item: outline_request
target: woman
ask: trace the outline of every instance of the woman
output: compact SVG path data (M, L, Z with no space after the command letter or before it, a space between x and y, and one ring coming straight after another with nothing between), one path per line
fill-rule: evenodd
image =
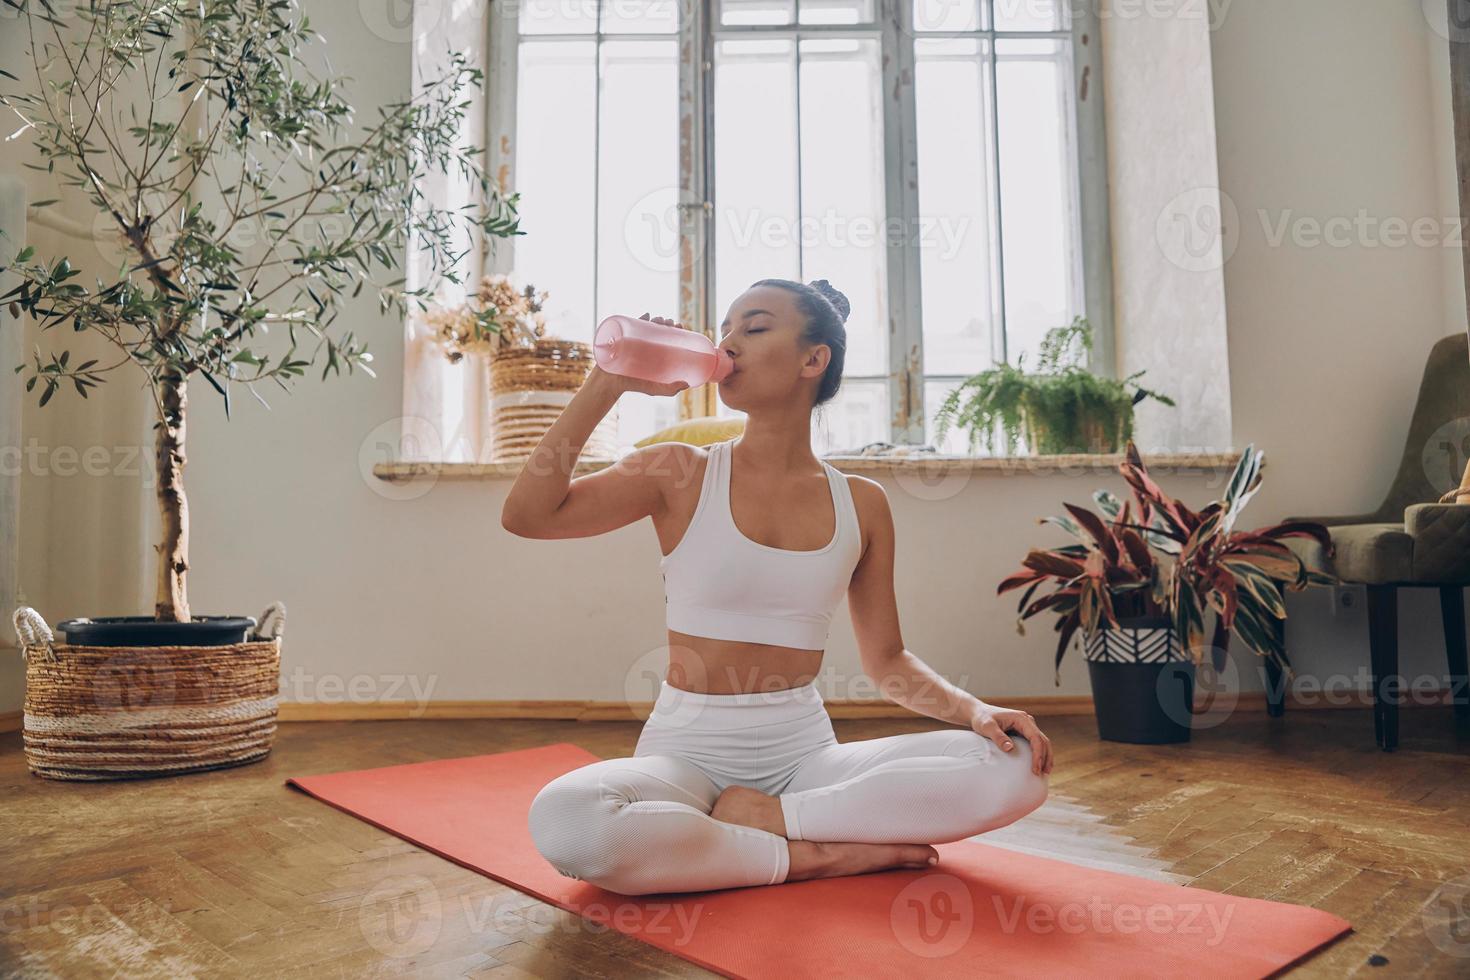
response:
M883 486L871 479L842 473L812 453L811 410L834 397L842 377L849 303L830 283L764 279L737 298L721 326L720 353L734 361L719 391L725 403L748 414L742 436L706 448L663 442L634 451L601 471L568 481L583 443L624 390L671 396L687 385L652 383L593 370L516 479L504 505L502 525L522 537L559 538L599 535L649 516L660 539L668 612L669 669L631 757L600 760L553 779L535 797L527 819L536 848L561 874L628 895L760 885L934 864L937 843L963 839L1011 823L1043 803L1053 762L1049 741L1028 713L987 704L948 683L903 647L893 587L894 526ZM815 683L833 610L845 592L865 672L890 699L958 728L839 743Z

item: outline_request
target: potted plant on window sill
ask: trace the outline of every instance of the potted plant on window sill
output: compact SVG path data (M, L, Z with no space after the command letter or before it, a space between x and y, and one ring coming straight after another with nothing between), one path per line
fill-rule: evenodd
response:
M1330 557L1333 549L1327 528L1312 522L1288 522L1245 533L1232 529L1238 515L1260 484L1262 454L1247 446L1222 498L1197 513L1163 492L1148 474L1131 439L1119 468L1135 498L1124 503L1104 489L1092 495L1105 517L1066 503L1070 517L1047 517L1038 522L1058 524L1078 539L1078 543L1029 551L1021 571L1001 581L996 594L1026 587L1019 604L1018 630L1024 634L1024 620L1049 609L1056 613L1055 683L1060 685L1059 668L1071 640L1081 632L1101 739L1146 744L1186 741L1190 737L1195 671L1204 661L1204 614L1213 609L1215 620L1209 648L1213 670L1223 669L1232 631L1253 650L1292 676L1280 638L1280 622L1286 616L1281 590L1298 591L1312 584L1333 584L1333 577L1306 565L1279 539L1296 536L1315 537ZM1032 602L1032 595L1045 583L1054 590Z
M490 445L486 462L524 462L565 409L595 363L591 344L547 334L544 305L549 293L528 284L518 289L511 275L498 273L484 276L474 290L458 301L444 300L433 303L418 319L450 363L460 363L469 355L474 366L489 375L481 380L489 392ZM616 458L617 409L615 405L591 432L582 450L585 458Z
M35 223L95 241L109 269L88 285L68 257L36 262L34 248L7 241L1 267L19 282L0 299L17 319L28 314L43 331L91 332L119 352L110 365L37 349L26 386L44 407L63 388L85 397L110 371L129 364L142 371L156 411L154 467L161 524L154 615L77 618L58 623L71 645L59 645L34 609L15 611L24 651L44 651L44 662L63 661L54 680L77 699L77 717L100 704L77 676L134 651L169 685L167 708L178 711L179 739L157 738L133 758L175 751L175 761L139 766L153 773L189 769L188 718L217 690L208 677L184 678L206 648L250 647L254 617L195 615L187 595L189 512L184 483L187 394L196 376L221 396L228 420L233 392L244 390L269 409L256 387L269 380L285 390L325 353L321 375L368 368L371 356L351 331L334 337L329 330L346 300L369 288L384 312L423 308L438 279L455 280L456 238L467 231L490 238L517 235L516 195L504 198L482 169L476 148L459 145L466 86L480 84L480 73L456 54L441 77L416 81L409 99L383 106L360 128L341 90L343 77L314 77L306 48L318 36L294 4L188 5L125 1L71 9L64 20L37 3L16 4L16 20L30 33L34 87L0 71L0 104L18 115L47 171L85 200L107 226L106 234L49 215L46 200L32 206ZM438 172L478 181L484 207L475 213L435 208L423 195L425 179ZM411 235L423 256L425 286L409 289L398 273ZM274 731L274 699L280 678L261 664L258 688ZM279 330L274 351L263 346L272 326ZM29 664L27 718L32 718Z
M1139 371L1120 381L1098 376L1081 366L1092 346L1092 328L1086 319L1078 316L1071 324L1049 330L1040 346L1037 371L1027 372L1024 351L1015 365L1001 364L966 379L946 396L934 418L936 443L942 440L953 425L967 428L970 453L974 453L982 442L993 455L997 430L1003 438L1005 455L1014 455L1023 436L1031 455L1075 453L1116 454L1133 435L1134 406L1147 397L1173 407L1173 399L1140 386L1134 380L1146 372Z

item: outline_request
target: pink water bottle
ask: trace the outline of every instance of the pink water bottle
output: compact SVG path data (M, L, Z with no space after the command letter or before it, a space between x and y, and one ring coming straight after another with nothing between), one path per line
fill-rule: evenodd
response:
M657 383L685 382L689 387L725 380L732 367L732 358L702 333L624 315L611 315L600 323L595 333L593 348L595 361L604 371Z

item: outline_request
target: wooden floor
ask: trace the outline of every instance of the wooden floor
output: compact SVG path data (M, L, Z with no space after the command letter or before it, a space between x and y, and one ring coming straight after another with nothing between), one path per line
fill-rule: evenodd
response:
M0 976L129 977L227 976L327 978L407 975L433 977L714 976L670 954L570 915L428 853L282 785L288 776L496 752L569 740L603 757L631 754L639 723L481 720L285 724L270 758L240 769L137 782L73 784L40 780L26 771L18 732L0 736ZM1401 750L1390 754L1375 749L1369 713L1359 709L1297 711L1281 722L1251 713L1199 732L1189 745L1146 747L1100 742L1090 717L1043 719L1058 756L1047 806L984 841L1234 894L1315 906L1348 918L1357 930L1289 973L1293 976L1470 976L1470 742L1443 708L1404 711ZM937 728L930 720L837 720L840 741ZM430 911L436 932L426 938L418 928Z

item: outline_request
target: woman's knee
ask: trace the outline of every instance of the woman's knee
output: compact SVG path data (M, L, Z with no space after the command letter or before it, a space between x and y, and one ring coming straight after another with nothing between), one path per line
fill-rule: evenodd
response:
M556 778L544 786L533 799L528 812L528 826L533 843L540 854L563 876L586 881L603 878L611 869L612 854L607 839L607 820L610 815L596 778L589 779L573 771Z
M1005 805L1001 808L1003 823L1010 823L1036 810L1046 800L1049 790L1049 779L1047 775L1037 773L1033 770L1034 748L1025 736L1015 735L1013 739L1014 747L1008 755L1015 755L1001 782Z
M1015 750L1025 764L1016 767L1019 771L1012 786L1012 795L1018 812L1015 819L1025 815L1040 807L1045 801L1049 792L1049 776L1043 773L1037 773L1033 770L1034 758L1034 747L1025 736L1015 736Z
M965 746L965 755L985 761L972 787L976 797L976 809L987 830L1007 825L1039 808L1046 800L1049 790L1049 776L1033 772L1033 747L1025 736L1012 734L1013 749L1005 750L978 733L972 732L974 740Z
M646 795L645 775L637 769L603 762L564 774L542 787L532 801L528 814L528 825L535 849L563 876L588 882L622 894L637 895L659 890L655 882L647 881L647 854L631 849L626 825L619 831L615 829L621 809Z

